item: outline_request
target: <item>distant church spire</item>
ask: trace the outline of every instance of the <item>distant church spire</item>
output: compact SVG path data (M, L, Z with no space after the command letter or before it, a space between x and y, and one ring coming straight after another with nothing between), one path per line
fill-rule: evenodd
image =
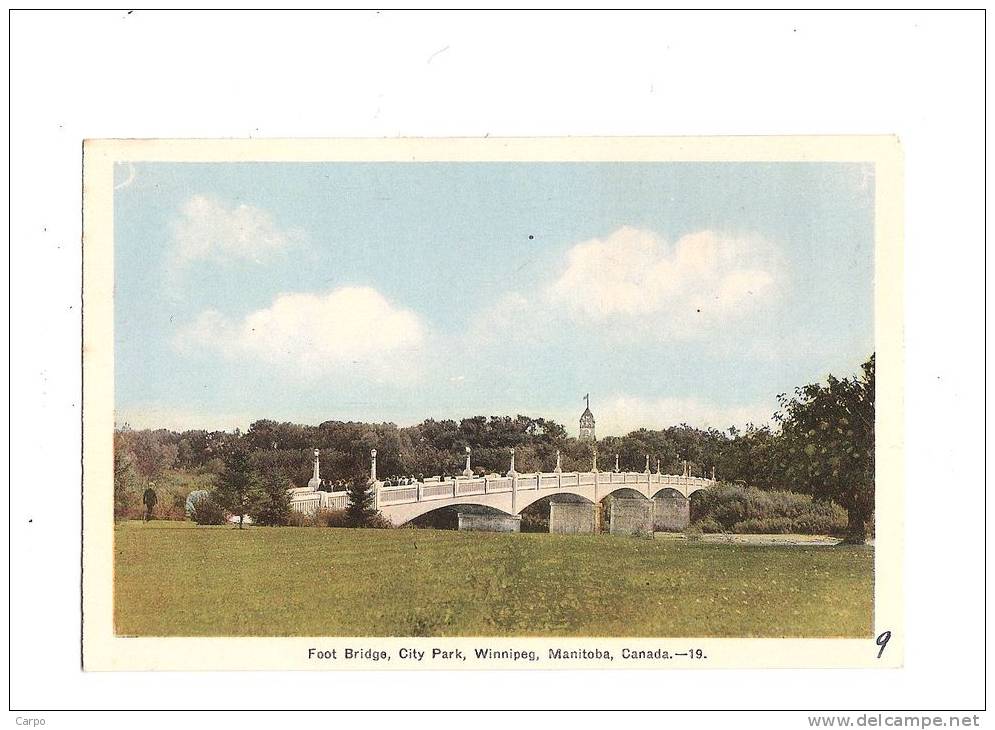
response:
M589 406L589 393L584 396L586 407L580 418L579 425L579 441L596 441L595 430L595 420Z

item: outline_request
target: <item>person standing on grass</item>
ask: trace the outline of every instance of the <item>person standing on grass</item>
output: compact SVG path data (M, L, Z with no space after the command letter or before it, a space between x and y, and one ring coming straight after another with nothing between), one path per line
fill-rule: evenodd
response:
M153 510L157 502L157 495L150 482L143 495L143 502L146 509L144 519L145 523L153 518Z

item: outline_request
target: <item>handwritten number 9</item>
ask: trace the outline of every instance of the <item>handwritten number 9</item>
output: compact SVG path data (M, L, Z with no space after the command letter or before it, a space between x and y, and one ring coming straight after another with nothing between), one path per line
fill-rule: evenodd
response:
M892 635L891 630L886 630L877 636L875 644L880 647L877 658L880 659Z

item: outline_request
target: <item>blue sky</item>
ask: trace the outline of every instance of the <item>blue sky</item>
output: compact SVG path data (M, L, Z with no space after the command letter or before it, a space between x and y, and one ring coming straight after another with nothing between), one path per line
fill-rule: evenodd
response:
M116 421L136 426L231 428L265 417L313 424L330 419L416 423L424 418L525 413L557 418L573 432L587 392L602 435L681 423L721 427L766 421L776 408L776 394L832 373L852 373L873 349L873 166L853 163L122 163L115 171L115 275Z

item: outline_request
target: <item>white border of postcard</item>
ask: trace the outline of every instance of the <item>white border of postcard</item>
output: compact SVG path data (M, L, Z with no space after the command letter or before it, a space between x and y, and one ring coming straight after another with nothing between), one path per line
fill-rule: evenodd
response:
M291 140L91 140L84 145L83 526L83 661L85 670L378 669L505 669L807 667L901 667L904 651L902 588L903 546L903 428L902 155L897 138L886 136L799 136L795 137L751 137ZM402 161L843 161L875 164L875 344L877 375L874 634L863 639L599 638L385 638L381 637L245 638L159 638L114 636L113 627L113 171L115 163L130 161ZM426 660L416 664L360 658L344 661L345 648L381 650L394 658L402 647L427 650ZM479 660L474 657L476 647L538 655L538 662L514 658ZM548 658L549 649L586 650L593 658L565 662ZM690 657L623 659L626 651L693 652ZM432 649L460 649L469 658L457 666L445 658L431 659ZM876 636L891 631L886 651L880 656ZM337 659L318 658L334 648ZM698 648L707 659L693 658ZM597 656L609 652L614 661Z

